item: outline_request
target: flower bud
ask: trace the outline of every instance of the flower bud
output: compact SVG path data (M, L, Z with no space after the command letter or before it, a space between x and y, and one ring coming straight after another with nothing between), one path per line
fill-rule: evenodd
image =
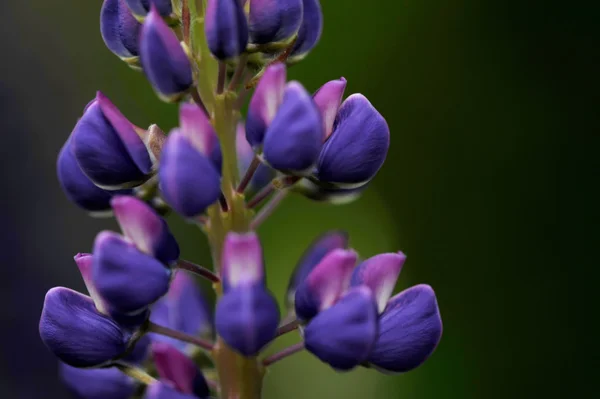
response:
M142 17L148 14L150 10L152 5L156 8L159 14L164 17L169 17L172 13L172 5L171 0L125 0L127 4L133 13L138 16Z
M162 342L155 342L152 346L152 353L154 361L158 374L162 382L168 382L181 393L186 394L192 394L199 398L204 398L209 396L210 392L206 381L204 377L193 361L174 347Z
M134 187L147 180L152 169L152 161L144 143L135 131L133 126L107 98L102 93L98 92L96 99L89 104L74 130L70 139L72 152L83 173L97 185L103 188L116 189Z
M302 23L297 34L297 38L290 57L287 62L294 63L300 61L316 46L321 36L323 28L323 16L319 0L303 0L303 14Z
M246 137L245 127L243 123L239 123L237 128L236 137L236 147L238 159L238 167L241 176L244 176L251 163L254 158L255 154ZM261 163L256 170L248 186L249 190L252 192L256 192L271 182L271 181L275 176L275 171L266 165Z
M261 78L249 103L246 124L246 139L255 150L262 146L266 130L275 117L283 99L285 89L286 77L286 68L284 64L277 63L268 67Z
M348 233L340 231L330 231L320 236L312 242L306 250L297 264L291 277L288 285L286 297L286 306L293 307L297 288L320 262L326 255L335 249L347 249L348 245Z
M186 394L178 392L176 389L169 384L166 384L161 382L157 382L150 385L146 390L144 397L144 399L208 399L206 398L199 398L194 395Z
M82 399L103 399L107 398L114 399L129 399L135 392L135 382L115 367L96 369L83 369L70 366L62 362L59 366L61 378L74 397Z
M318 313L332 306L348 287L353 269L357 260L357 253L351 250L335 249L327 253L302 282L298 287L295 296L295 308L297 316L303 320L310 320Z
M191 65L188 57L175 34L158 13L157 9L153 6L144 23L141 33L140 58L143 70L158 96L165 101L170 102L179 100L194 84Z
M39 329L42 340L49 349L63 362L74 367L90 367L103 365L118 357L127 350L127 345L130 337L111 319L101 314L97 311L91 298L69 289L62 287L54 287L46 295L40 321Z
M189 103L183 103L180 107L180 112L179 116L180 120L180 132L196 149L196 150L210 158L217 170L221 171L222 156L219 141L215 131L207 115L198 105Z
M221 194L220 181L220 175L207 155L202 153L179 131L175 130L171 132L164 146L159 173L160 188L166 202L176 211L186 217L191 218L204 212L206 208L218 200Z
M427 285L418 285L403 291L389 300L388 304L379 321L379 335L367 361L380 370L391 372L407 372L419 366L431 355L439 343L442 333L442 323L435 294L432 288Z
M341 79L329 81L325 84L313 95L313 99L322 116L324 128L324 136L323 141L327 140L333 131L333 126L340 106L342 102L343 95L346 87L346 79L342 77Z
M239 0L208 0L205 21L205 31L209 49L216 58L222 60L227 60L236 57L245 51L248 41L248 28L245 14L242 5Z
M351 286L357 286L364 285L371 289L373 293L378 306L378 312L383 312L394 289L396 282L406 258L402 251L398 253L390 253L380 254L363 261L354 271L351 280Z
M58 157L57 164L57 173L60 184L65 194L69 200L83 209L97 215L102 215L110 211L110 200L117 191L107 191L100 188L93 183L81 170L72 152L71 138L69 138L61 150ZM123 193L128 191L119 191Z
M263 285L265 281L262 251L259 240L255 232L251 232L243 234L229 232L226 237L223 246L223 251L221 273L224 293L230 289L242 286L248 286Z
M264 156L267 162L274 168L281 171L302 174L310 171L317 161L322 147L323 133L323 126L320 114L310 96L298 82L290 82L286 87L282 103L273 121L267 129L264 144Z
M249 29L250 39L252 43L261 45L286 41L292 38L298 31L302 22L302 0L251 0L249 8Z
M220 298L217 304L215 316L215 324L217 332L230 347L245 356L254 356L275 337L280 317L277 303L271 294L261 285L243 285L229 290Z
M360 186L372 179L384 163L389 147L389 129L385 120L364 96L359 94L353 94L342 103L335 120L333 132L325 144L319 158L317 170L317 177L322 181L336 184L348 188Z
M156 213L152 208L142 201L132 196L115 196L111 202L114 213L123 233L140 251L157 259L167 265L173 264L179 257L180 252L179 247L175 239L171 233L165 220Z
M359 287L351 290L346 294L332 307L318 314L304 329L304 336L306 349L317 357L337 370L346 371L356 367L367 359L377 336L377 311L375 302L371 292L367 287Z
M100 233L96 238L94 245L93 270L93 282L98 292L107 305L112 317L116 314L131 316L135 315L143 311L150 305L168 292L171 274L170 270L154 258L141 252L132 244L116 233L106 231Z
M101 11L100 23L101 27L101 34L104 41L109 50L129 64L136 65L138 61L139 49L139 33L141 25L132 14L124 0L104 0Z

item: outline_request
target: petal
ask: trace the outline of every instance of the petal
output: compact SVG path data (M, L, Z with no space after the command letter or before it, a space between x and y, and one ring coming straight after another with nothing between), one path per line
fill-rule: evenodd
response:
M297 62L304 58L316 45L320 39L323 28L323 16L319 0L303 0L303 17L302 24L298 32L297 39L289 59L290 62Z
M115 216L125 236L134 243L139 250L155 258L169 266L179 258L179 247L175 239L171 233L165 220L158 215L152 208L142 201L132 196L116 196L112 199L111 203Z
M284 41L293 37L298 31L302 22L303 13L302 0L251 0L249 10L249 30L252 43L263 44L274 43Z
M214 56L221 60L231 59L239 55L245 51L248 40L248 28L245 13L239 0L208 0L205 21L205 31L209 49Z
M167 25L154 6L143 24L141 35L140 55L143 71L159 96L166 101L171 101L177 99L193 85L193 79L191 65L187 55L181 45L174 32Z
M261 349L275 337L280 317L277 304L273 296L260 285L250 286L244 286L231 289L220 298L217 304L215 318L215 325L218 333L228 345L245 356L254 356L259 353Z
M148 387L144 396L144 399L205 399L203 398L199 398L194 395L186 394L178 392L175 388L161 382L158 382L153 384Z
M316 238L306 250L296 265L288 285L286 296L286 303L288 307L292 307L294 303L296 290L299 285L303 282L310 273L321 261L327 254L335 249L346 249L348 246L348 233L341 231L330 231Z
M331 136L324 146L319 159L317 176L322 181L352 185L363 184L373 178L384 162L388 151L390 138L388 125L383 117L370 103L365 97L359 94L353 94L344 101L340 108L334 124L334 130Z
M199 152L208 157L210 157L218 143L217 135L206 113L195 104L187 103L183 103L180 107L180 132L195 148Z
M357 258L357 253L351 250L335 249L328 253L308 275L304 281L298 287L295 297L295 308L297 316L304 320L309 320L314 317L317 313L331 307L348 287L353 268L356 264Z
M92 280L92 271L93 257L91 254L83 253L78 253L74 258L77 266L83 279L89 294L93 301L98 311L103 314L107 314L107 310L106 305L103 300L97 292Z
M165 200L175 210L186 217L194 217L204 212L206 208L218 200L221 194L220 181L220 175L210 160L196 150L188 140L180 133L172 132L169 136L163 150L159 172L160 187Z
M139 52L139 32L141 25L132 14L124 0L104 0L101 11L100 24L102 37L109 50L121 58L126 59L137 57Z
M343 95L346 87L347 80L342 77L339 79L328 82L321 87L313 96L314 101L321 114L324 126L324 141L332 134L335 119L339 108L342 102Z
M417 285L406 290L390 299L386 308L379 321L379 336L368 360L371 364L380 369L393 372L404 372L412 370L424 362L433 352L437 346L442 334L442 323L435 294L432 288L427 285Z
M370 290L366 287L359 287L351 290L332 307L318 314L305 328L304 335L306 349L324 362L330 364L333 368L344 371L349 370L364 362L367 358L377 337L377 312L375 302Z
M210 392L205 379L191 359L174 347L163 342L155 342L152 346L152 352L155 365L161 380L171 383L180 393L189 394L193 394L201 398L208 396Z
M406 258L402 251L398 253L387 253L374 256L361 263L354 271L351 281L351 286L355 286L364 285L370 288L374 294L380 314L384 310L396 284L396 282Z
M70 366L62 362L59 366L61 378L69 390L75 397L83 399L129 399L135 392L136 387L133 380L114 367L98 369L83 369Z
M249 104L248 109L246 125L246 137L248 141L253 148L257 148L262 145L267 127L269 126L275 117L283 99L287 74L285 64L277 63L268 67L265 71L258 84Z
M94 245L93 272L93 282L98 292L108 306L111 313L117 313L127 315L134 314L146 308L168 292L170 280L170 270L157 260L143 253L116 233L106 231L100 233L96 238Z
M47 347L62 361L74 367L90 367L102 365L116 358L126 351L129 338L114 321L98 312L91 298L66 288L56 287L48 291L45 298L39 326L40 336Z
M264 145L264 156L266 160L273 168L283 171L289 171L299 173L304 173L310 170L317 161L322 147L323 131L323 126L320 114L311 97L298 82L290 82L286 87L282 103L272 123L266 130Z
M144 16L150 11L151 5L154 5L161 16L166 17L170 16L172 12L172 7L171 0L125 0L132 12L139 16Z
M236 143L238 159L238 167L241 176L244 176L253 159L255 154L246 138L245 127L243 123L239 123L237 128L236 137ZM275 176L275 171L266 165L261 163L255 172L249 184L250 191L255 192L267 185Z
M242 234L231 232L226 237L223 246L223 251L221 272L223 284L223 288L225 292L232 288L260 284L264 284L264 270L262 250L258 236L253 232Z

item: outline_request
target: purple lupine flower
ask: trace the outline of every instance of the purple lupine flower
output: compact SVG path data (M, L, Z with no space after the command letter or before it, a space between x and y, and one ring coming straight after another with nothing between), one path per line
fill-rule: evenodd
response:
M352 369L365 361L373 348L378 332L376 303L370 289L362 286L350 290L334 305L318 314L315 318L311 320L304 330L304 339L307 350L329 365L338 370L344 371Z
M183 103L180 107L179 116L180 126L179 130L185 138L190 141L197 151L209 157L218 171L221 171L222 158L219 140L215 131L207 115L200 107L195 104L189 103Z
M172 265L179 257L180 252L179 247L175 239L171 233L165 220L161 217L148 205L142 201L132 196L115 196L111 202L114 213L123 233L140 251L157 259L167 265Z
M354 271L352 276L350 286L357 286L364 285L371 289L376 300L379 312L383 311L394 289L396 282L406 258L402 251L398 253L385 253L374 256L362 262Z
M335 249L347 249L349 237L347 233L342 231L330 231L316 238L306 250L296 265L293 273L290 279L288 286L285 300L288 307L293 307L297 288L320 262L326 255Z
M186 217L191 218L204 212L206 208L218 200L221 194L220 181L220 174L210 159L210 155L199 151L197 147L180 131L174 130L169 136L164 146L159 171L160 188L166 202L176 211Z
M167 294L151 307L151 312L150 319L153 323L173 329L191 335L208 335L211 331L211 327L212 316L208 308L208 304L199 289L197 284L191 276L182 271L177 271L174 276ZM186 344L168 337L156 334L151 334L153 341L163 341L181 349L185 348Z
M247 140L256 151L262 146L267 128L271 123L275 117L282 102L285 89L286 79L287 74L285 64L277 63L268 67L259 82L249 104L246 125L246 136Z
M69 138L60 151L57 162L57 173L59 182L65 194L69 200L83 209L97 215L101 215L110 211L110 200L115 193L124 193L129 192L124 190L118 191L110 191L104 190L95 185L81 170L72 152L71 139Z
M215 325L218 333L228 345L245 356L254 356L268 343L275 337L280 316L276 301L266 288L265 283L262 249L255 233L238 234L232 232L227 235L224 243L221 274L223 284L224 294L217 303L215 318Z
M103 188L115 189L133 187L142 183L147 180L152 169L152 163L145 144L136 132L133 126L110 101L107 97L98 91L96 99L87 106L82 117L77 124L71 136L71 150L83 173L97 185Z
M350 279L357 260L357 253L351 250L335 249L327 253L302 282L298 287L295 296L295 310L298 317L303 320L309 320L322 311L332 306L349 286Z
M139 51L139 33L141 25L133 15L124 0L104 0L101 11L100 23L101 27L101 34L104 41L109 50L122 59L129 63L133 63L137 62Z
M143 25L141 33L140 57L143 70L159 97L168 102L179 100L194 84L190 60L173 31L169 27L153 5Z
M322 147L323 133L323 124L319 111L307 91L297 82L289 82L285 88L283 100L274 119L266 130L264 144L264 156L266 160L273 168L283 171L302 174L310 171L317 161Z
M116 322L98 312L91 298L72 290L62 287L54 287L46 295L39 325L40 336L47 347L63 362L75 367L91 367L104 365L117 358L127 350L130 337Z
M291 56L288 60L291 62L297 62L304 58L317 44L321 36L323 28L323 16L319 0L303 0L303 16L302 23L299 29L296 42L292 51Z
M164 383L160 382L157 382L150 385L145 392L144 399L206 399L204 398L198 398L197 396L190 394L185 394L178 391L173 387L169 384Z
M236 130L236 147L238 158L238 167L241 176L244 176L253 159L255 154L249 142L247 141L244 123L239 123ZM275 176L275 171L266 165L261 163L256 170L248 186L251 191L256 192L268 184Z
M302 0L251 0L249 7L249 27L250 41L255 44L265 44L281 42L285 41L293 37L298 31L302 22L303 12Z
M248 28L245 14L242 5L239 0L208 0L205 18L205 30L208 46L211 52L217 59L224 60L230 59L238 56L245 51L248 41Z
M152 5L156 8L159 14L164 17L167 17L171 15L173 11L172 8L172 4L171 0L125 0L128 6L135 15L142 17L147 15L150 10Z
M70 392L78 399L128 399L135 393L136 385L134 381L115 367L96 369L83 369L70 366L64 363L59 364L60 376Z
M439 343L442 333L442 323L436 298L435 293L429 285L418 285L407 289L390 299L385 310L380 317L379 324L379 335L373 348L367 360L372 365L382 371L395 372L407 372L419 366L431 355Z
M343 102L337 114L331 135L324 145L319 158L316 174L319 180L349 188L360 186L372 179L385 161L390 141L388 124L381 115L362 94L353 94Z
M191 359L174 347L164 342L156 342L152 344L152 356L159 376L161 381L170 383L179 392L185 394L192 394L199 398L204 398L210 396L210 391L206 381L203 375Z
M98 293L106 303L113 318L118 315L129 316L136 316L142 313L153 303L168 292L171 275L171 271L156 259L142 252L123 237L113 232L105 231L97 235L94 245L93 266L93 283Z
M327 82L314 93L313 99L321 114L324 127L324 141L328 139L332 132L335 120L342 101L347 82L345 78L341 77L340 79Z

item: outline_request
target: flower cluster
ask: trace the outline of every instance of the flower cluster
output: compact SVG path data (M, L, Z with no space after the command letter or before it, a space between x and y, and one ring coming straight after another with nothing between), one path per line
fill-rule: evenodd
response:
M277 301L267 287L262 247L256 230L289 192L336 204L357 198L384 164L391 138L386 121L365 97L355 93L344 99L345 78L329 81L311 95L298 81L287 82L287 67L303 59L319 41L324 21L318 0L104 0L101 12L101 32L107 48L135 69L141 69L161 100L179 103L179 125L166 134L155 124L144 130L130 122L107 97L100 92L87 106L58 156L57 174L66 196L74 203L94 215L113 215L122 232L103 231L97 235L91 252L74 256L89 296L59 286L47 292L40 322L40 335L45 344L61 361L61 376L69 388L79 398L203 399L213 396L244 399L259 398L265 367L304 349L339 372L367 366L386 372L406 372L422 364L436 348L443 330L435 294L429 285L418 285L392 296L405 257L402 252L380 254L361 261L343 232L331 231L316 239L293 270L285 300L288 314L281 318ZM205 231L212 250L213 270L181 259L179 246L163 216L172 211ZM280 335L298 331L300 342L276 354L264 356L265 349ZM199 290L198 279L210 280L218 296L213 312ZM245 99L254 87L245 121L239 115Z

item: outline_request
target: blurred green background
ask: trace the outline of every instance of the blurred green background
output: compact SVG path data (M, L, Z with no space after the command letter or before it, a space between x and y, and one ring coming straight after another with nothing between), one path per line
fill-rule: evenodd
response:
M363 92L388 120L392 134L389 158L367 193L356 203L334 208L291 197L260 230L266 252L270 287L281 299L293 264L314 236L333 227L350 231L352 245L365 257L384 251L402 250L409 255L397 288L426 282L436 289L444 323L444 336L435 354L421 368L401 376L385 376L366 369L338 375L305 353L275 365L266 382L266 398L569 398L587 395L600 368L595 324L594 285L597 278L599 145L598 10L581 2L542 1L322 0L326 26L321 43L305 61L289 71L311 91L328 80L344 76L349 82L347 93ZM0 205L4 209L2 234L0 398L63 398L66 394L56 377L55 361L38 339L37 324L44 294L51 286L62 285L84 289L70 256L89 249L97 230L116 227L110 221L90 219L67 201L57 186L55 157L83 108L99 88L135 123L143 127L155 122L166 130L176 124L176 108L159 102L142 75L130 70L104 47L98 28L100 0L2 1L0 5L0 79L1 177L5 186ZM209 258L203 237L193 227L174 220L185 257L205 263Z

